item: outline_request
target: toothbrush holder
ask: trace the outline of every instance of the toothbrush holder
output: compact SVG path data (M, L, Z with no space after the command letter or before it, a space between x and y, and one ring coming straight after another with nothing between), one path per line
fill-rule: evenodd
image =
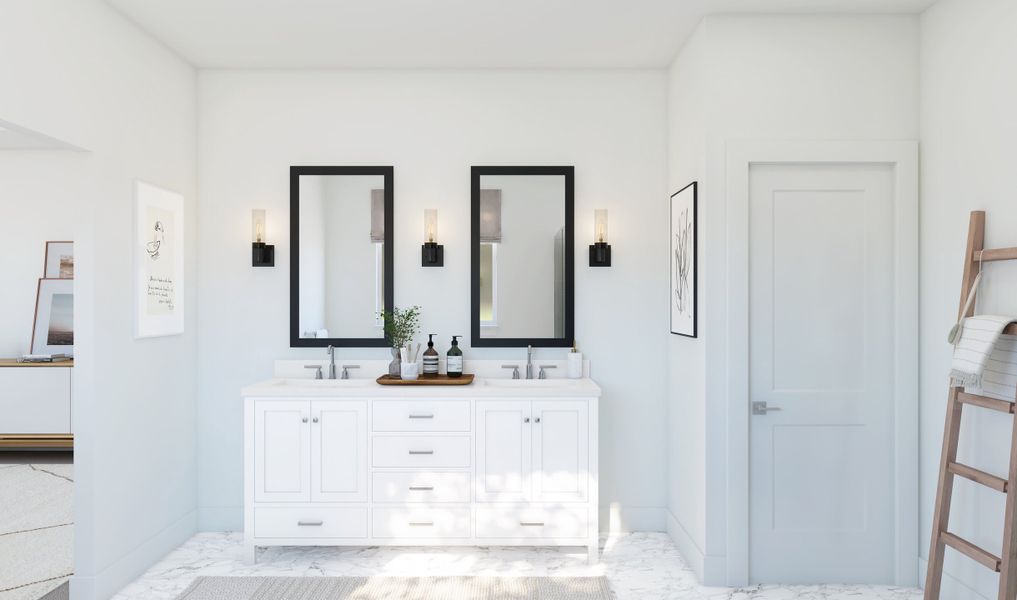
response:
M401 379L410 381L418 379L419 371L418 363L414 362L402 362L400 371Z

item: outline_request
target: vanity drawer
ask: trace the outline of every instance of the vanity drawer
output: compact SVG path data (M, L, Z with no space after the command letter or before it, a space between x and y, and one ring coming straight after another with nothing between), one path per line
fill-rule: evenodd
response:
M414 471L410 472L375 472L372 477L373 491L373 501L377 503L404 503L421 502L444 503L468 503L470 499L470 474L465 472L451 472L440 473L425 471Z
M469 506L456 506L454 507L374 507L373 512L373 537L378 538L469 538L471 534L471 510Z
M429 468L434 467L465 468L470 466L470 436L374 436L372 441L373 459L373 467L396 467Z
M378 400L373 403L373 430L383 432L415 432L419 431L432 432L470 432L470 406L467 400L421 400Z
M476 511L476 538L584 538L588 537L589 507L585 505L546 508L542 507L505 507L477 506Z
M254 512L255 537L260 538L367 538L367 507L310 507L255 507Z

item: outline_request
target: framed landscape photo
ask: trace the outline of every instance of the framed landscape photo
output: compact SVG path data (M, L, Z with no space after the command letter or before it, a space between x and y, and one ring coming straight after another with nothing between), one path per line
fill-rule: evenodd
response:
M670 313L671 333L689 337L697 337L697 314L698 290L697 279L698 273L697 182L693 182L670 196Z
M44 278L61 279L72 279L74 276L74 261L73 242L69 241L47 241L44 264Z
M142 338L182 334L184 330L184 262L185 256L184 239L184 200L182 195L139 181L135 181L135 217L133 250L135 303L135 338Z
M37 295L31 347L31 354L49 354L64 353L73 356L74 350L73 302L73 279L43 278L38 280Z

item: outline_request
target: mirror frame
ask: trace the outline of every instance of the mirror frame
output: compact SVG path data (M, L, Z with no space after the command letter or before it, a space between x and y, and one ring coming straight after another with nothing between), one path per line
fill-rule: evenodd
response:
M574 234L574 166L472 166L471 171L471 307L471 347L572 347L574 340L574 256L575 251ZM480 313L480 203L481 177L486 175L494 176L513 175L556 175L565 177L565 336L548 338L481 338Z
M384 293L384 310L391 310L394 305L394 248L393 244L394 214L393 188L394 166L290 166L290 173L290 331L290 348L305 347L389 347L390 343L387 336L376 338L301 338L299 328L299 284L300 280L299 265L299 180L300 176L326 175L380 175L384 177L385 192L384 197L385 218Z

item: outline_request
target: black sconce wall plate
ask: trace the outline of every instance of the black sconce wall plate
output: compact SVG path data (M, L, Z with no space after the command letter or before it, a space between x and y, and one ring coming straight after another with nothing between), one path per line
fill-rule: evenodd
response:
M422 245L422 258L421 267L444 267L444 251L443 246L433 242L427 242Z
M268 245L264 243L252 242L252 267L274 267L274 245Z
M598 242L589 246L589 267L611 267L611 246L604 242Z

